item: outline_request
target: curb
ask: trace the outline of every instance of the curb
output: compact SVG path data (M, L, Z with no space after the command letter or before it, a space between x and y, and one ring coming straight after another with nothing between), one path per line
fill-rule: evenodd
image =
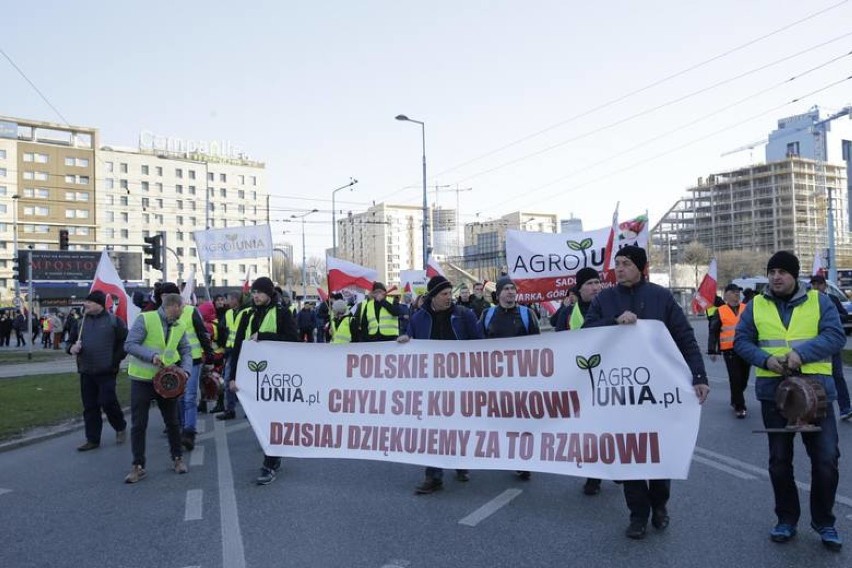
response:
M0 453L17 449L37 443L53 439L74 431L83 429L84 425L82 419L76 419L57 425L49 427L38 427L25 433L22 437L3 442L0 442Z

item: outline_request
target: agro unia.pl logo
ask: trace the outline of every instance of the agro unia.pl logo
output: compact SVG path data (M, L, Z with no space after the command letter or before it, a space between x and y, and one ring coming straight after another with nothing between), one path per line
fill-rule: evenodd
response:
M587 371L591 388L592 405L604 407L611 406L629 406L652 405L660 404L667 408L672 405L682 403L680 390L676 386L671 392L652 388L652 372L647 367L639 366L603 367L601 354L593 354L587 358L577 354L575 361L579 369Z
M305 402L305 397L303 391L303 378L300 374L277 373L264 373L268 367L268 361L247 361L247 368L256 375L256 400L270 402Z

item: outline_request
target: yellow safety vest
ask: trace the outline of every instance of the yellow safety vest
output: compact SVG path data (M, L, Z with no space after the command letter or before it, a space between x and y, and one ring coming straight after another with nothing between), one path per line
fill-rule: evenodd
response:
M351 324L352 316L343 317L337 325L333 319L331 323L332 339L331 343L350 343L352 339L351 330Z
M721 321L720 342L720 350L729 350L733 349L734 345L735 330L741 314L744 309L744 304L739 304L736 312L727 304L718 308L718 313Z
M569 321L569 330L576 330L582 328L584 321L584 317L578 303L575 303Z
M399 329L398 318L394 316L383 307L379 309L379 318L377 321L374 306L375 300L365 300L362 305L362 313L367 322L367 331L368 335L373 336L377 334L384 337L399 337Z
M756 296L753 301L754 323L758 333L758 346L772 356L783 356L797 346L815 338L819 332L820 312L818 292L812 290L807 293L807 300L794 308L788 327L784 327L775 304L763 296ZM802 364L801 373L808 375L832 375L831 359ZM781 375L767 369L756 368L756 376L765 377L780 377Z
M252 308L231 308L226 313L226 324L228 331L228 337L226 343L226 348L230 349L234 347L236 336L241 320L243 314Z
M277 333L277 310L274 305L269 308L258 330L258 333ZM248 324L247 323L244 340L248 340L252 334L251 330L255 314L253 310L250 313ZM244 314L241 312L240 317Z
M180 321L170 326L168 340L164 336L164 332L159 312L154 311L140 313L145 325L146 335L142 345L157 351L163 364L167 366L179 363L181 358L178 348L181 339L186 331ZM144 361L134 356L130 360L127 374L137 379L151 381L159 369L154 363Z
M191 349L191 355L194 360L202 358L203 352L201 345L194 328L193 321L193 314L196 308L191 305L184 305L181 315L178 321L182 324L185 330L186 336Z
M718 307L714 305L707 308L706 313L705 311L706 316L708 319L715 315L718 310Z

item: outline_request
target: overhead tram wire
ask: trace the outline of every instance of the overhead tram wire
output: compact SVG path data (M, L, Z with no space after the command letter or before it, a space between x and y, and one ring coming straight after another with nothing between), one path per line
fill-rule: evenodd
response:
M539 136L559 127L609 107L704 66L776 35L808 21L848 3L850 0L843 0L806 16L749 41L669 75L620 96L609 100L538 131L515 140L495 149L436 173L433 177L437 177L456 170L467 165Z
M746 119L740 120L735 123L675 147L603 175L566 189L562 189L557 192L538 197L538 199L546 199L572 192L616 175L636 168L676 152L722 133L733 129L745 123L751 122L777 112L785 107L817 94L835 87L845 82L852 80L852 76L848 76L818 89L790 100ZM559 182L565 178L560 179L519 193L527 200L531 193ZM513 198L483 209L485 211L496 209L503 205L513 202Z
M707 92L750 75L780 64L814 50L851 36L852 32L848 32L837 37L822 43L755 68L735 76L725 79L703 88L699 89L620 119L587 131L528 154L485 170L458 179L456 183L462 183L474 178L494 172L509 166L546 153L570 143L578 141L598 133L624 124L633 120Z
M738 46L621 96L596 106L530 135L521 138L502 147L429 176L433 181L440 176L508 148L615 104L738 51L807 21L849 2L849 0L844 0ZM798 52L711 85L665 103L640 112L605 126L593 129L581 135L576 136L543 149L498 165L486 170L458 179L456 183L461 183L544 153L568 143L573 142L600 131L655 111L747 76L848 37L851 32L820 43ZM407 188L401 188L381 197L383 201Z

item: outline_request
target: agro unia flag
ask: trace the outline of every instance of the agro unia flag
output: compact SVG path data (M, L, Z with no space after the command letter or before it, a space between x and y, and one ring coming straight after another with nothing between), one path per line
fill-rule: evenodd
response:
M330 292L336 292L348 287L353 286L368 290L372 288L372 284L378 279L378 273L375 269L371 269L354 263L333 257L327 255L326 260L326 265L328 273L328 287Z
M271 257L273 250L270 225L251 225L242 227L231 227L220 229L199 230L192 232L196 243L199 258L203 263L212 260L229 260L247 258L258 258Z
M124 321L129 327L140 312L139 308L132 303L116 270L106 250L103 250L90 291L102 291L106 296L106 309L113 313Z
M415 296L418 296L426 293L427 282L429 278L426 270L401 270L399 274L400 276L400 286L404 293L411 294Z
M607 247L612 246L616 251L628 244L648 248L648 225L647 216L642 215L620 223L614 235L612 227L576 233L544 233L509 230L506 234L506 256L509 275L518 289L518 301L523 303L551 301L563 299L575 284L575 274L584 267L590 267L599 271L604 282L614 283L614 273L606 269Z

